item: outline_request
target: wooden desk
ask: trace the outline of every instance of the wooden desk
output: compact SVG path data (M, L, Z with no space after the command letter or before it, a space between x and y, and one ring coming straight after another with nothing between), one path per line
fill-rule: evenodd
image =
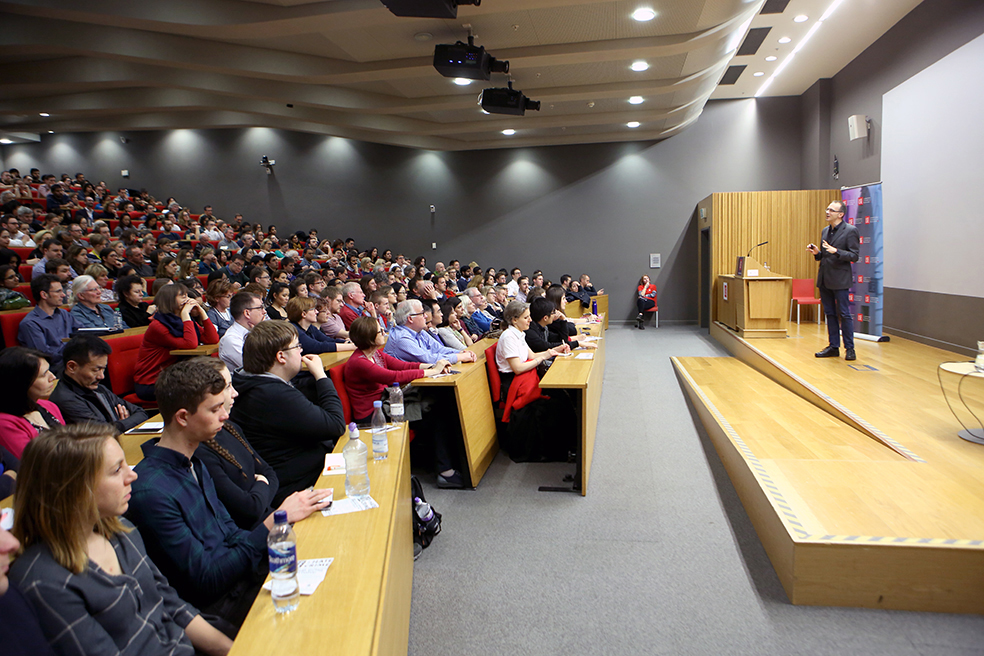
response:
M789 301L791 293L791 277L769 274L756 277L737 277L732 274L719 276L719 295L717 306L718 316L716 320L733 329L744 338L785 338L787 333L787 317Z
M603 317L604 325L604 329L608 330L608 317L609 313L608 306L609 297L608 294L599 294L590 298L597 303L597 314ZM583 308L578 300L572 302L568 302L564 309L565 315L570 318L580 318L583 314L591 312L591 307Z
M260 592L230 652L230 656L285 654L297 656L315 656L320 654L369 655L407 654L408 648L413 565L412 511L410 499L410 471L409 444L405 424L403 430L389 432L389 458L384 461L369 460L371 496L381 506L377 509L324 518L319 512L295 525L298 559L334 557L325 579L313 595L302 597L297 610L282 616L275 614L268 591ZM318 488L333 488L336 501L344 497L344 475L333 475L319 479ZM336 444L335 453L340 452L347 440L345 436ZM371 447L368 431L359 436Z
M476 488L498 451L497 432L486 368L484 350L498 340L485 338L468 348L479 356L475 363L459 363L451 366L460 374L435 378L421 378L413 381L412 385L422 387L444 387L453 389L458 413L471 487Z
M545 390L554 389L563 389L568 391L571 396L578 414L580 445L577 458L577 469L572 491L580 492L582 496L586 495L597 427L605 364L605 339L595 342L599 348L590 350L578 349L569 357L558 357L540 381L540 387ZM602 337L604 333L604 328L601 322L578 327L580 332ZM594 353L592 360L576 360L575 356L582 353Z
M176 356L210 356L218 352L219 348L219 343L214 344L207 344L201 345L192 349L179 349L171 350L169 354Z

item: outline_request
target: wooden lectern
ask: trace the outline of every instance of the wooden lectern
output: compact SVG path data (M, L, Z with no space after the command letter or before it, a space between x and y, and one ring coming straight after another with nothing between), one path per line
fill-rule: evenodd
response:
M791 296L791 277L776 274L766 269L752 257L739 257L735 274L720 275L718 282L717 316L716 320L734 330L743 338L786 338L788 302Z

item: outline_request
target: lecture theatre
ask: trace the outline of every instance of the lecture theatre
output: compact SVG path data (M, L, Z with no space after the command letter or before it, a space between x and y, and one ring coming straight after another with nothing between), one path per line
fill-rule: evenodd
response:
M393 430L386 464L370 463L375 509L297 521L299 559L333 558L322 583L289 614L277 615L261 590L229 653L251 654L980 654L984 625L984 218L974 196L984 178L984 3L976 0L490 0L214 0L137 3L13 0L2 5L0 170L74 176L174 202L198 218L209 205L217 218L273 226L283 241L298 232L425 260L428 268L455 260L552 280L589 275L600 320L577 327L594 345L557 358L540 378L540 393L570 400L574 445L569 462L514 462L504 449L493 334L468 347L476 356L445 375L412 384L448 406L465 489L441 489L434 472L410 459L413 430ZM818 357L831 339L816 284L823 237L837 203L861 238L849 289L857 358ZM440 45L470 42L497 60L487 82L440 70ZM409 490L412 473L443 520L441 533L414 559ZM656 286L658 303L641 317L637 290L644 275ZM348 352L320 356L335 386ZM122 437L127 458L140 459L140 439ZM573 320L593 308L574 301L564 310ZM342 478L320 480L344 498ZM16 335L4 326L4 347L17 346ZM494 98L520 99L504 110Z

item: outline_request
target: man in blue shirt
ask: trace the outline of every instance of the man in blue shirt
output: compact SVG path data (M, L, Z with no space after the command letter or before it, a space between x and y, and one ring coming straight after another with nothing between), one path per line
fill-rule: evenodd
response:
M148 554L182 598L207 613L217 614L236 625L241 625L265 577L267 561L266 539L273 524L272 515L250 532L239 528L218 497L209 471L195 455L198 445L215 437L228 419L235 395L228 372L210 358L199 357L177 363L161 372L155 387L157 401L165 425L160 439L151 439L142 445L144 459L134 469L139 476L132 486L132 496L127 516L139 529L145 539ZM289 497L280 508L287 510L289 521L299 521L325 506L316 502L325 495L323 490Z
M426 332L426 318L421 302L416 300L409 300L399 303L394 314L395 325L391 331L383 351L389 355L405 361L432 364L444 358L452 363L476 361L477 357L474 352L467 350L459 352L443 345Z
M35 263L32 268L32 279L45 274L45 268L48 261L55 259L61 259L63 256L63 247L60 242L52 238L47 238L41 244L41 248L43 256L42 259Z
M69 312L59 307L64 301L64 290L61 281L53 274L43 274L31 280L31 291L38 305L21 321L18 330L18 341L21 345L35 349L50 356L52 368L60 372L65 339L69 338L75 327L73 318Z

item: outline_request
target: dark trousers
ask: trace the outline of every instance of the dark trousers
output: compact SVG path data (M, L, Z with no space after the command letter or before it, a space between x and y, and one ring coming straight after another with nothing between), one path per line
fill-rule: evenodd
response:
M637 304L638 312L641 314L654 307L655 305L655 301L649 298L637 297Z
M849 299L850 289L831 290L821 286L819 290L820 298L824 309L828 330L829 346L839 348L842 333L845 349L854 349L853 320L852 308Z

